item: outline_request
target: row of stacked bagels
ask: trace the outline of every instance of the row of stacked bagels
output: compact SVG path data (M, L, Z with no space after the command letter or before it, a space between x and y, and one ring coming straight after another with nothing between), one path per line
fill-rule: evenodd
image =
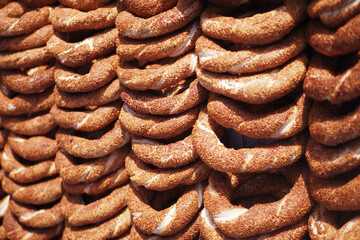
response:
M66 239L302 239L308 235L312 239L357 239L360 233L359 116L360 75L359 66L360 34L359 29L360 1L315 0L309 3L301 0L246 1L242 0L217 1L183 0L160 1L108 0L86 1L58 0L16 1L0 0L0 59L1 85L0 98L1 130L4 148L0 158L3 171L2 187L8 195L4 200L3 227L8 239L51 239L57 236Z

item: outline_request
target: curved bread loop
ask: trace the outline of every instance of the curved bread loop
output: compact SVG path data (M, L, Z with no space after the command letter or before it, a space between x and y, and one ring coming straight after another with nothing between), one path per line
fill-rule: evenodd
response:
M92 132L103 128L113 122L118 118L122 104L119 100L105 105L97 107L95 110L89 110L85 109L82 111L59 108L55 103L50 110L50 112L53 117L56 124L65 129L71 128L75 130L88 132Z
M185 138L172 143L166 144L150 139L138 137L133 137L131 144L132 150L136 156L144 162L155 166L159 168L175 168L180 167L195 161L198 157L192 143L191 136L184 137Z
M68 93L60 90L56 85L54 89L55 97L55 102L58 107L71 108L78 108L90 106L99 106L104 105L117 100L120 98L120 95L123 90L123 88L117 79L116 79L109 83L104 86L90 92L80 93Z
M358 14L343 25L336 29L328 28L323 25L318 21L313 20L309 22L307 28L306 37L308 42L312 47L316 51L324 55L332 57L338 55L343 55L360 50L360 29L356 26L359 26L360 22L360 14Z
M15 36L30 33L39 28L49 23L49 19L51 8L49 7L44 7L31 11L26 12L21 16L17 17L13 17L9 16L9 17L2 16L0 19L0 36L3 37Z
M349 68L344 72L340 74L335 73L336 66L340 61L333 58L329 58L319 54L314 55L311 60L304 81L303 87L308 97L310 97L318 101L323 101L328 100L333 104L337 104L348 101L360 96L360 53L358 53L358 60L356 64Z
M137 113L133 111L126 105L124 105L121 110L119 118L124 128L132 134L137 136L141 136L149 138L160 139L165 139L169 138L174 137L190 129L196 121L200 107L198 106L179 114L170 116L156 116L144 114Z
M138 229L138 228L134 226L131 228L130 235L130 239L137 240L145 240L143 239L149 240L153 239L160 240L173 240L192 239L196 239L196 238L199 234L199 230L200 226L199 222L200 222L199 214L196 214L198 215L194 217L189 224L178 232L172 235L168 236L162 236L155 234L150 234L152 235L145 234Z
M70 32L86 30L96 30L114 26L116 17L121 9L122 4L121 6L118 2L114 2L110 4L96 9L91 11L84 12L76 9L63 7L56 7L53 11L51 15L50 20L55 29L61 32Z
M109 131L105 133L101 132L95 133L96 139L89 139L85 137L77 136L72 134L67 130L59 129L56 134L56 139L60 147L70 154L76 157L87 158L85 159L92 158L102 157L111 153L117 149L122 147L127 144L130 140L130 134L125 130L121 127L119 119Z
M129 211L126 207L118 213L113 217L101 223L94 226L88 227L74 227L69 224L65 224L65 228L62 237L65 240L86 238L87 239L99 240L99 239L103 240L108 239L116 239L131 240L126 238L123 238L123 236L126 232L132 225L131 216Z
M57 63L54 73L54 78L57 85L60 90L67 92L88 92L96 89L103 86L109 82L116 77L115 69L118 64L119 59L117 55L113 55L102 59L94 60L89 72L83 75L75 72L70 68Z
M54 176L59 173L56 168L53 160L45 160L35 164L31 165L26 165L20 162L14 155L12 151L8 145L5 145L4 151L2 154L2 159L1 161L2 169L7 172L8 176L13 180L19 183L32 183L44 178L48 178L49 177Z
M196 73L200 83L204 87L210 91L227 96L235 100L241 101L253 104L263 104L277 99L284 96L294 90L303 79L306 73L307 57L303 54L302 54L284 65L275 69L249 75L239 76L235 76L227 74L213 73L196 67Z
M236 7L242 4L244 4L248 2L250 0L209 0L209 2L213 3L219 6L228 7Z
M52 88L50 88L45 91L41 93L37 94L27 95L21 95L23 94L18 95L13 98L8 98L0 89L0 114L15 116L23 114L27 114L32 113L43 111L49 109L54 103L55 98L54 93Z
M178 0L176 6L168 10L148 18L144 18L138 17L128 11L123 11L119 13L116 19L115 23L119 31L119 34L124 37L128 37L134 39L141 39L160 36L174 31L186 25L198 16L202 10L204 6L203 2L199 0Z
M102 194L107 191L118 187L124 184L129 181L129 176L128 171L124 168L126 167L122 167L117 170L105 176L104 176L93 182L86 183L72 184L63 183L63 184L65 191L71 194L78 195L82 194L91 195L97 195Z
M120 83L131 89L136 90L160 90L166 88L175 84L182 80L195 74L195 68L197 61L197 56L193 53L189 53L185 55L178 58L172 59L169 60L165 59L159 62L147 66L143 69L139 69L135 64L128 62L122 62L122 60L116 70Z
M19 51L36 48L39 47L46 45L46 43L49 39L54 33L54 30L52 25L45 25L32 33L25 35L21 36L4 38L0 39L0 51Z
M308 185L307 181L308 175L305 167L290 167L294 168L284 175L292 185L290 191L283 191L289 187L288 185L282 186L283 180L273 180L278 184L273 184L269 179L277 177L274 175L261 175L237 187L242 190L236 191L237 197L242 198L249 196L257 195L264 192L273 194L280 199L274 202L253 205L249 208L245 207L241 204L237 206L231 203L231 197L232 189L230 179L226 177L226 173L214 172L209 179L209 185L206 189L204 195L204 204L212 220L222 233L229 237L240 238L259 235L283 228L284 227L298 223L311 210L312 202L310 195L307 189Z
M213 120L211 119L206 110L200 112L199 117L193 129L192 136L192 141L196 151L200 158L208 165L215 170L223 172L240 173L263 172L283 167L292 164L302 157L305 151L307 138L303 132L291 138L280 140L272 144L265 146L257 146L253 148L239 148L241 149L226 148L223 143L221 143L216 133L222 130L218 124Z
M94 10L98 8L103 6L109 2L111 1L109 0L84 0L80 1L76 0L59 0L60 4L66 6L83 11L87 11Z
M46 47L38 47L40 48L36 48L12 53L13 52L5 52L0 54L0 68L14 69L27 68L35 67L37 66L49 64L49 63L52 59L52 55L51 54Z
M54 80L54 67L46 65L42 66L36 67L29 69L25 72L18 70L2 70L0 76L3 84L13 91L20 93L27 94L31 94L43 92L46 89L54 85L55 81Z
M272 232L259 235L254 237L249 237L245 239L250 240L267 239L265 238L274 239L299 239L297 240L303 239L307 232L308 227L307 226L307 218L305 215L298 223L284 227L278 230ZM215 224L206 208L204 208L200 214L200 234L204 240L213 240L218 239L229 240L233 240L238 239L225 236L217 227Z
M67 42L55 35L50 38L47 43L47 48L50 53L54 57L62 64L71 67L75 67L83 65L89 62L94 59L98 58L107 54L112 51L116 48L115 44L115 40L117 36L118 32L116 28L113 28L96 34L81 41L80 42L72 43Z
M340 215L335 213L336 212L329 211L319 204L316 204L313 209L309 217L308 225L309 227L309 234L311 238L315 240L326 239L356 239L359 233L360 229L360 216L357 216L351 219L341 226L338 226L337 221Z
M4 191L11 195L12 199L22 203L28 204L39 205L50 203L55 201L59 199L63 194L63 189L61 183L62 181L60 177L59 177L30 185L21 185L14 182L8 177L5 175L2 182L2 187Z
M168 94L157 94L153 92L134 91L126 89L121 93L121 97L123 101L128 107L137 112L141 113L157 115L172 115L180 113L188 110L196 106L202 102L207 98L207 91L200 84L196 78L195 80L191 82L189 86L185 86L179 85L178 88L173 90L175 92ZM176 93L177 89L187 88L186 90L178 94Z
M27 160L33 161L37 161L54 157L58 149L58 145L56 140L43 136L36 136L28 138L25 138L12 132L8 137L7 142L12 150L18 155L23 158Z
M51 114L49 113L41 113L40 115L36 115L18 116L2 116L2 123L5 128L17 134L29 136L38 135L44 135L48 133L57 126Z
M26 3L28 5L36 8L50 5L56 2L56 0L22 0L22 2Z
M161 191L165 191L176 187L180 185L192 185L198 183L207 179L211 172L211 169L207 166L200 160L189 164L179 168L167 169L153 169L149 166L136 157L132 151L127 157L125 161L125 166L129 173L131 182L138 186L144 186L147 190Z
M312 107L309 117L309 128L311 137L318 142L330 146L335 146L338 144L346 142L359 137L360 135L360 104L355 102L356 106L352 108L350 112L348 111L344 113L342 112L344 108L348 107L352 103L345 103L339 106L332 105L327 102L315 102Z
M307 145L305 154L310 168L312 172L316 177L323 178L328 178L338 174L345 173L359 166L360 164L360 158L359 154L360 148L360 138L351 141L344 144L338 145L335 147L331 147L318 143L314 139L310 137Z
M3 16L8 17L19 17L25 13L28 9L28 7L24 4L20 2L16 2L9 0L1 0L0 5L0 14L3 18Z
M310 2L307 9L308 14L311 18L315 18L319 17L323 24L329 27L336 27L343 24L355 15L360 12L360 0L343 0L337 1L319 0Z
M200 37L196 42L195 49L199 59L200 68L213 72L227 72L231 74L238 74L258 72L277 67L286 63L286 62L300 54L306 48L305 29L301 27L291 33L278 42L267 46L259 47L255 47L247 49L243 49L236 51L232 51L225 49L210 38L204 35Z
M280 99L277 101L262 105L253 106L249 104L238 102L217 94L211 93L208 101L207 108L209 115L219 124L226 128L231 128L241 134L251 138L262 138L281 139L293 136L306 128L311 107L311 100L305 96L305 93L298 92L294 97L284 98Z
M144 2L145 1L133 0L124 0L123 3L129 11L134 13L139 16L144 18L148 18L161 13L172 8L176 5L177 1L178 0L152 0Z
M152 206L148 204L146 199L137 191L135 187L131 187L128 194L128 206L131 213L134 226L142 232L146 234L154 234L162 236L168 236L177 233L186 227L192 219L197 218L197 214L203 203L203 192L205 187L203 183L199 183L195 185L186 187L182 195L177 199L176 203L172 204L171 206L159 211L155 210Z
M360 177L359 170L357 169L350 173L346 173L332 178L326 179L317 178L311 173L310 178L309 190L312 196L318 203L323 205L326 209L336 211L355 211L360 209L360 198L359 194L360 188Z
M9 208L13 215L15 215L20 223L26 226L34 228L44 228L53 227L63 222L64 218L61 211L61 207L60 202L56 203L45 209L39 209L35 207L19 203L11 199L9 203Z
M22 239L27 238L41 240L49 240L61 234L63 230L64 226L63 222L51 228L37 229L25 227L20 224L9 210L4 214L3 224L5 228L7 233L7 237L10 239Z
M218 39L229 40L235 43L254 45L262 45L274 42L281 39L291 31L295 27L302 22L306 15L306 2L299 0L284 0L282 5L273 10L266 12L253 15L249 17L238 18L224 16L223 8L210 5L202 12L200 22L203 32L210 37Z
M56 168L58 169L60 176L63 180L64 183L70 184L87 183L92 182L97 180L101 177L114 171L120 168L124 165L126 156L129 149L125 147L125 148L118 149L106 156L88 161L81 161L80 159L76 159L64 151L61 150L57 152L55 159Z
M111 193L104 197L87 204L84 201L81 196L73 195L65 193L61 201L61 208L64 215L68 223L73 226L82 226L103 221L117 214L120 210L126 206L126 195L129 189L128 185L115 189Z
M155 61L163 58L170 57L177 57L182 55L190 50L194 48L196 41L201 34L201 29L199 24L196 20L195 22L184 27L176 31L169 34L158 37L153 39L135 40L119 36L116 43L117 43L116 54L124 61L128 61L136 59L139 61Z

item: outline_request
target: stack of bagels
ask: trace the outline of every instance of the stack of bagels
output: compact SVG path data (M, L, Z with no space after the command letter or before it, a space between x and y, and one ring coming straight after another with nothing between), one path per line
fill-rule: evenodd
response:
M360 239L360 0L354 0L121 0L0 0L0 239L120 239L127 240L156 239L170 240L292 239Z

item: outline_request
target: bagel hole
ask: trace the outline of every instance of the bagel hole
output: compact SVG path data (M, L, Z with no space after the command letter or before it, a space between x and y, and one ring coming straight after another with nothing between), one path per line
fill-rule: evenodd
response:
M190 129L178 135L171 138L165 139L160 139L156 140L163 144L169 144L177 142L184 139L189 136L191 135L192 129Z
M338 65L336 68L335 73L338 75L342 74L348 70L349 69L353 67L360 62L360 53L353 53L347 55L338 57Z
M110 189L100 194L92 195L82 194L80 195L85 205L87 205L97 201L108 196L114 189Z
M155 192L154 196L151 201L151 205L155 210L160 211L165 209L171 206L176 203L178 199L182 196L185 190L185 188L184 186L180 186L170 190L159 192Z
M349 221L357 217L360 217L360 211L335 211L332 213L336 214L336 223L338 228L340 228Z
M82 41L87 38L91 37L99 32L95 30L81 30L83 31L79 31L68 33L64 33L57 31L55 31L55 35L67 42L70 43L74 43Z
M261 174L235 187L231 194L231 203L234 205L240 205L244 207L249 208L257 204L264 204L278 201L282 198L287 194L288 194L292 186L291 185L284 176L277 174Z
M61 201L61 198L58 199L50 203L40 205L26 204L22 204L24 203L17 202L18 204L34 210L38 210L42 209L47 210L52 208Z
M114 122L99 130L90 132L79 131L72 128L69 129L70 134L75 135L79 137L85 138L91 140L95 140L100 138L105 134L111 130L114 126L115 122Z
M327 102L325 102L323 103L325 104L320 107L325 107L329 109L331 111L331 115L340 116L344 116L348 115L357 110L357 108L359 108L360 97L340 104L331 104Z
M256 139L247 137L238 133L234 130L229 128L227 130L225 127L225 134L223 144L228 148L240 149L241 148L253 148L259 146L269 146L267 145L273 144L279 141L280 140L274 139Z

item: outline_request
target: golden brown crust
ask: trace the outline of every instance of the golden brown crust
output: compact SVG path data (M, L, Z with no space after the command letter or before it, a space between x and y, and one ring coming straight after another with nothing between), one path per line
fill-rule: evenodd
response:
M172 115L180 113L190 109L194 107L202 102L208 97L206 89L203 88L196 78L195 80L191 82L189 86L179 86L179 88L185 88L187 89L178 94L169 94L171 95L163 94L159 94L152 92L137 91L133 91L129 89L125 89L121 94L121 97L123 101L128 107L137 112L141 113L157 115Z
M124 62L122 60L116 70L120 83L129 88L135 90L160 90L171 86L195 74L194 70L197 62L197 56L193 53L188 53L185 55L181 56L178 58L169 59L165 59L154 64L149 64L144 68L140 68L134 64L129 62Z
M51 15L50 20L55 29L61 32L71 32L83 30L88 30L101 29L109 27L114 26L116 17L119 11L124 7L117 1L108 5L97 8L97 9L85 12L76 9L63 7L56 7L53 11Z
M165 191L176 187L180 185L193 185L199 182L203 181L208 178L212 170L199 159L199 160L184 166L177 168L166 169L162 168L162 169L159 168L155 169L144 163L131 152L127 157L125 161L125 166L129 173L131 182L138 186L144 186L147 190L161 191Z
M93 240L119 239L124 240L130 240L130 238L121 238L126 236L126 231L130 228L132 224L131 217L129 210L127 208L122 210L113 217L97 225L88 226L82 227L74 227L68 224L65 224L65 228L63 234L62 239L67 240L80 239L85 237L86 239Z
M38 7L47 6L52 4L56 2L56 0L22 0L22 2L23 2L30 6L38 8Z
M176 6L168 10L148 18L144 18L138 17L128 11L123 11L119 13L116 19L116 25L118 29L121 36L136 39L141 39L160 36L174 31L186 25L198 16L202 10L204 5L202 1L198 0L178 0Z
M346 142L359 137L360 135L360 104L354 107L352 111L343 113L341 113L342 108L344 108L350 103L345 103L339 107L332 105L328 102L315 102L312 107L309 117L309 128L311 137L318 142L330 146L335 146L338 144Z
M177 1L178 0L152 0L148 1L130 0L123 0L123 3L130 12L132 12L141 17L148 18L161 13L172 8L176 5Z
M352 17L360 12L360 2L356 0L316 0L309 3L307 10L308 14L311 18L315 18L319 17L323 24L329 27L336 27L343 24Z
M269 102L284 96L294 90L302 80L306 74L307 58L304 54L302 54L284 65L273 70L269 70L264 72L241 76L236 76L228 74L214 73L196 67L196 73L198 78L203 87L213 92L227 96L236 100L254 104L261 104Z
M192 186L187 186L183 194L178 198L176 202L169 207L159 211L155 210L152 206L147 203L148 199L145 199L142 194L139 193L134 186L130 188L128 195L128 206L132 216L134 225L142 232L146 234L154 234L164 236L168 236L177 233L186 227L192 219L197 218L197 213L202 204L202 197L205 184L199 183Z
M116 79L111 82L97 89L90 92L80 93L68 93L60 90L56 85L54 89L55 97L55 102L58 107L71 108L78 108L90 106L99 106L104 105L117 100L120 98L120 94L123 89L118 80Z
M122 147L127 144L130 140L130 134L126 130L122 128L119 119L108 132L104 133L103 131L99 133L95 139L89 139L85 136L83 137L77 136L73 134L68 130L63 129L59 129L56 134L56 139L60 147L70 154L76 157L87 158L85 159L92 158L102 157L111 153L117 149Z
M61 209L60 202L54 204L47 208L43 208L39 209L30 205L25 205L17 202L11 199L9 203L9 208L13 215L15 215L20 223L26 226L34 228L44 228L53 227L63 222L64 218Z
M215 121L226 128L232 128L240 134L253 138L262 138L281 139L293 136L306 128L311 107L311 103L310 99L306 97L304 93L299 92L292 99L281 99L275 103L273 102L259 106L257 105L254 110L252 105L240 102L212 93L209 98L207 106L208 113Z
M183 139L167 144L161 143L161 142L150 139L138 137L133 137L131 146L134 153L139 158L144 162L155 166L159 168L175 168L180 167L195 161L198 157L192 143L191 136L188 136Z
M98 107L94 110L89 110L85 109L82 111L68 109L64 108L59 108L55 103L50 110L50 112L53 117L56 124L65 129L71 128L75 130L89 132L95 131L103 128L113 122L118 118L122 104L120 101L115 101L108 104Z
M201 30L198 21L196 21L191 24L189 24L183 28L169 34L164 35L153 39L153 38L141 40L135 40L119 36L116 43L117 45L116 53L123 61L128 61L136 59L139 61L155 61L163 58L170 57L177 57L182 55L190 50L194 48L196 39L201 35Z
M55 158L55 163L61 177L64 183L71 184L86 183L90 183L97 180L101 177L114 171L124 166L125 160L126 155L129 149L125 146L124 148L118 149L106 156L100 158L83 161L81 159L77 159L68 154L64 151L58 151Z
M1 90L0 93L0 102L3 104L0 104L0 114L15 116L23 114L27 114L32 113L43 111L48 109L54 104L55 98L54 93L52 88L50 88L45 91L41 93L37 94L25 95L21 94L16 96L12 98L7 97Z
M122 167L117 170L105 176L104 176L93 182L86 183L72 184L63 183L64 188L67 193L78 195L82 194L93 195L97 195L102 194L107 191L118 187L126 183L129 179L129 175L127 169L124 167Z
M38 229L30 228L24 226L19 223L13 215L9 209L5 214L3 221L3 224L6 230L7 234L7 238L11 239L11 240L28 238L40 240L49 240L62 233L64 226L63 222L51 228Z
M325 208L329 210L340 211L355 211L360 209L360 198L359 194L360 188L360 175L358 170L355 170L352 174L347 173L333 178L325 179L318 178L311 174L310 179L309 190L312 196L318 203L322 204Z
M12 17L8 16L2 16L0 19L0 36L4 37L21 35L30 33L39 28L49 23L49 19L51 8L49 7L42 7L42 8L31 11L26 12L22 15L17 17L13 16Z
M0 76L3 84L13 91L20 93L27 94L31 94L43 92L46 89L54 85L55 81L54 80L54 67L46 65L32 68L26 71L16 70L2 70Z
M290 191L284 191L289 185L281 186L280 184L283 180L276 180L276 175L260 175L243 184L239 185L239 192L231 187L230 179L226 177L226 173L214 172L209 179L209 185L206 189L204 195L204 204L212 220L222 233L229 237L242 238L270 232L286 226L296 224L311 210L312 202L310 195L308 191L307 170L305 166L299 167L291 166L293 169L288 172L284 172L288 182L292 184ZM236 197L240 198L257 195L260 193L271 193L278 197L280 200L273 202L261 204L256 204L249 208L242 205L236 206L231 203L231 194L232 190L236 191ZM274 184L270 179L274 179Z
M49 132L57 126L51 114L46 112L39 115L32 116L34 115L18 116L2 116L2 123L4 127L13 132L17 134L29 136L38 135L43 135Z
M7 173L10 178L15 181L19 183L32 183L44 178L50 177L56 175L58 172L56 168L55 169L55 164L53 160L45 160L38 163L34 163L33 165L29 165L21 163L14 154L8 145L5 145L4 151L2 154L2 158L1 163L2 167Z
M62 5L66 6L80 10L84 11L88 11L96 9L103 6L109 2L111 1L109 0L68 0L59 0L59 1Z
M335 175L347 172L359 166L360 164L360 159L358 156L358 149L360 149L360 138L351 141L344 144L337 145L336 147L330 147L317 142L312 138L310 137L307 145L305 154L310 168L312 172L316 177L323 178L327 178L332 177Z
M66 92L88 92L96 89L103 86L112 80L116 75L115 69L118 63L119 59L117 55L113 55L108 57L101 59L94 60L92 66L87 74L79 74L73 71L72 69L60 64L57 64L54 71L54 78L58 88Z
M63 189L61 183L62 181L60 177L59 177L41 182L30 185L21 185L14 182L9 177L5 175L2 182L2 187L4 191L11 195L12 198L17 201L22 203L29 204L40 205L50 203L55 201L61 197L63 193Z
M15 37L9 37L0 39L0 51L18 51L36 48L39 47L46 45L46 43L50 37L54 34L54 30L52 25L46 25L29 34Z
M33 161L37 161L47 159L55 156L58 149L58 145L55 139L50 138L45 136L36 136L28 138L25 138L12 132L8 137L7 142L11 149L18 155L23 158L27 160Z
M195 49L199 59L200 68L214 72L227 72L233 74L239 74L257 72L277 67L285 63L298 55L306 48L305 29L302 27L297 29L279 41L273 44L261 47L254 47L238 50L227 50L208 37L204 35L198 38L196 42Z
M309 227L309 234L311 238L315 240L336 239L356 239L360 232L360 217L356 216L348 221L340 227L337 223L337 221L341 213L340 214L335 212L329 211L319 204L314 206L314 207L309 217L308 225Z
M360 96L360 56L359 54L357 63L341 74L337 74L335 70L340 60L335 58L330 58L316 53L312 58L305 78L303 87L308 97L310 97L318 101L323 101L328 100L333 104L337 104L348 101Z
M71 67L75 67L80 66L91 61L92 60L103 56L116 49L115 40L117 36L118 32L116 28L112 29L108 29L102 32L98 33L79 42L73 43L67 42L56 35L54 35L48 40L47 45L47 49L53 57L54 57L62 64Z
M306 135L303 132L291 138L280 140L279 141L266 146L257 146L253 148L239 148L241 149L226 148L223 143L221 143L216 133L222 132L222 128L212 119L210 117L205 109L199 113L199 117L193 129L192 135L192 139L196 152L203 161L212 168L218 171L224 172L239 173L262 172L268 171L272 169L280 168L291 164L295 162L304 155L307 139Z
M123 105L119 118L123 127L132 134L136 136L141 136L149 138L160 139L165 139L169 138L174 137L190 129L196 121L200 107L198 106L184 112L176 115L166 116L159 116L146 114L142 114L132 111L127 105Z
M306 15L306 2L301 0L284 0L284 4L277 8L268 12L256 14L252 16L238 19L233 17L228 17L224 16L224 8L217 7L213 5L210 5L202 12L200 22L203 32L210 37L218 39L229 40L235 43L254 45L262 45L274 42L281 39L291 31L295 27L302 22Z
M127 184L125 186L116 189L106 196L93 202L86 204L83 200L80 195L73 195L65 193L61 201L61 208L64 215L68 223L73 226L82 226L103 221L110 218L119 212L123 208L126 206L126 196L129 188Z
M250 0L209 0L209 2L213 3L219 6L228 7L235 7L240 5L243 4L247 3Z
M306 37L308 42L312 47L316 51L320 53L331 57L338 55L343 55L360 50L360 35L358 26L360 22L360 14L359 14L352 18L343 25L336 29L329 28L322 25L319 21L311 20L307 26Z
M29 68L41 65L45 65L49 63L52 58L52 54L48 51L47 47L38 47L40 48L36 48L12 53L13 52L5 52L0 54L0 68L14 69L25 68Z

